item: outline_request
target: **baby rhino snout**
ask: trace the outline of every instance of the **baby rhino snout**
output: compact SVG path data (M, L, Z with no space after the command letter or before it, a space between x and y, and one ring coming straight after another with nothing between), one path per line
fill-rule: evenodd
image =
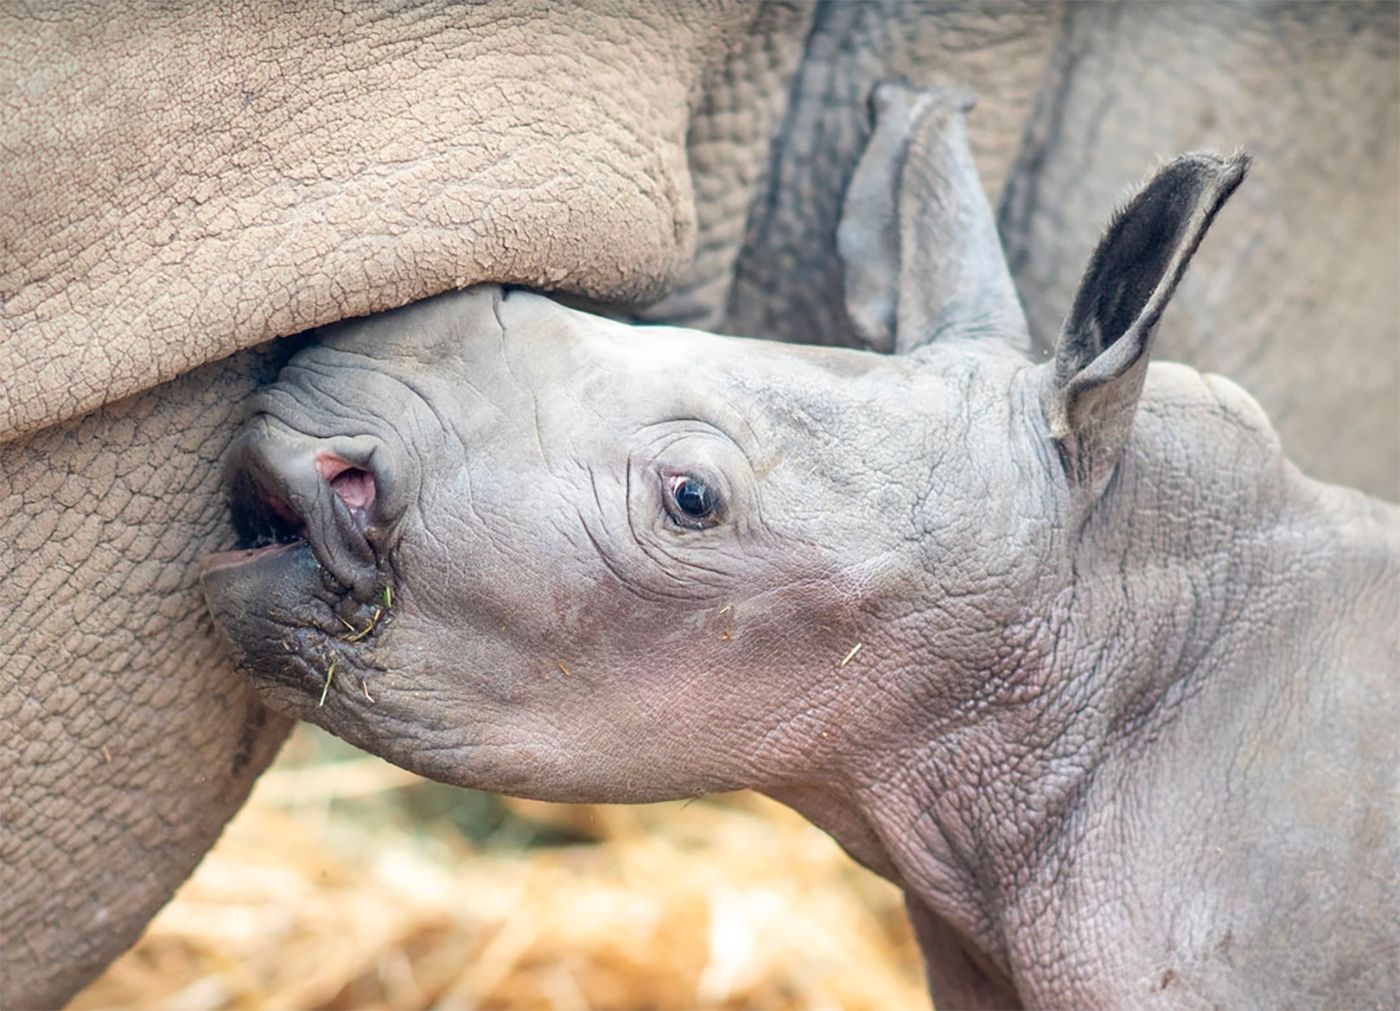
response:
M320 563L339 583L359 596L374 592L381 581L376 572L388 546L387 533L392 525L391 495L392 470L386 445L368 436L319 438L295 433L265 414L253 418L231 456L233 521L246 547L306 542Z

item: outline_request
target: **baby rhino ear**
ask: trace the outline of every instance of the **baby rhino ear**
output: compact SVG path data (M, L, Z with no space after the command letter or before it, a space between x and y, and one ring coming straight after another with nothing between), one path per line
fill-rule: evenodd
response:
M835 242L843 266L847 313L860 337L876 351L905 353L927 342L950 336L995 337L1024 350L1030 348L1026 324L967 139L964 121L974 102L970 91L959 88L915 88L899 83L883 83L872 93L873 130L846 190Z
M1097 496L1107 481L1127 439L1146 372L1151 342L1159 319L1217 212L1243 179L1250 160L1244 154L1226 159L1205 152L1184 155L1165 165L1113 220L1090 260L1058 343L1052 377L1046 392L1046 411L1071 479Z

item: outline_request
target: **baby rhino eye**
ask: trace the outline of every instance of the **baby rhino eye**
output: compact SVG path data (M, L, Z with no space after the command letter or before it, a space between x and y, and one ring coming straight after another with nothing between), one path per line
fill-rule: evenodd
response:
M717 522L716 514L719 506L719 496L703 479L690 475L672 475L667 478L668 506L673 518L684 525L699 528Z

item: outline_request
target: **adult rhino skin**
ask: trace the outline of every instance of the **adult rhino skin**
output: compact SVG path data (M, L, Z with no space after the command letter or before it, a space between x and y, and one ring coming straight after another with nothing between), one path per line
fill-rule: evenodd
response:
M59 1004L129 944L207 849L287 730L232 675L192 587L196 559L231 538L217 475L243 397L287 357L274 338L483 281L515 282L695 325L819 343L859 342L846 311L834 238L848 180L871 135L865 102L878 79L970 84L981 97L971 134L1036 339L1049 345L1102 211L1159 151L1247 145L1259 158L1242 210L1255 221L1204 250L1197 272L1224 280L1182 292L1158 350L1235 376L1259 396L1305 469L1395 496L1398 476L1395 377L1397 153L1396 10L1375 6L740 5L692 4L374 8L125 5L113 10L52 4L0 11L0 284L5 332L0 347L0 564L4 564L0 770L0 1005ZM1204 341L1228 321L1229 345Z

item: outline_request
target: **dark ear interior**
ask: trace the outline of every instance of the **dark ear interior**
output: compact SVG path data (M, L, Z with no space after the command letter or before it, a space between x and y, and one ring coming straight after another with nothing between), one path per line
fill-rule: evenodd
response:
M1191 154L1169 163L1114 217L1086 269L1061 338L1060 364L1072 373L1081 370L1126 334L1135 325L1150 332L1216 213L1242 179L1249 161L1245 156L1226 160L1207 154ZM1152 299L1164 283L1168 286L1163 298Z
M1246 155L1224 158L1211 154L1198 153L1181 156L1164 167L1114 218L1091 258L1059 341L1047 407L1053 431L1073 477L1096 483L1110 471L1128 435L1157 323L1216 214L1241 182L1250 163Z

